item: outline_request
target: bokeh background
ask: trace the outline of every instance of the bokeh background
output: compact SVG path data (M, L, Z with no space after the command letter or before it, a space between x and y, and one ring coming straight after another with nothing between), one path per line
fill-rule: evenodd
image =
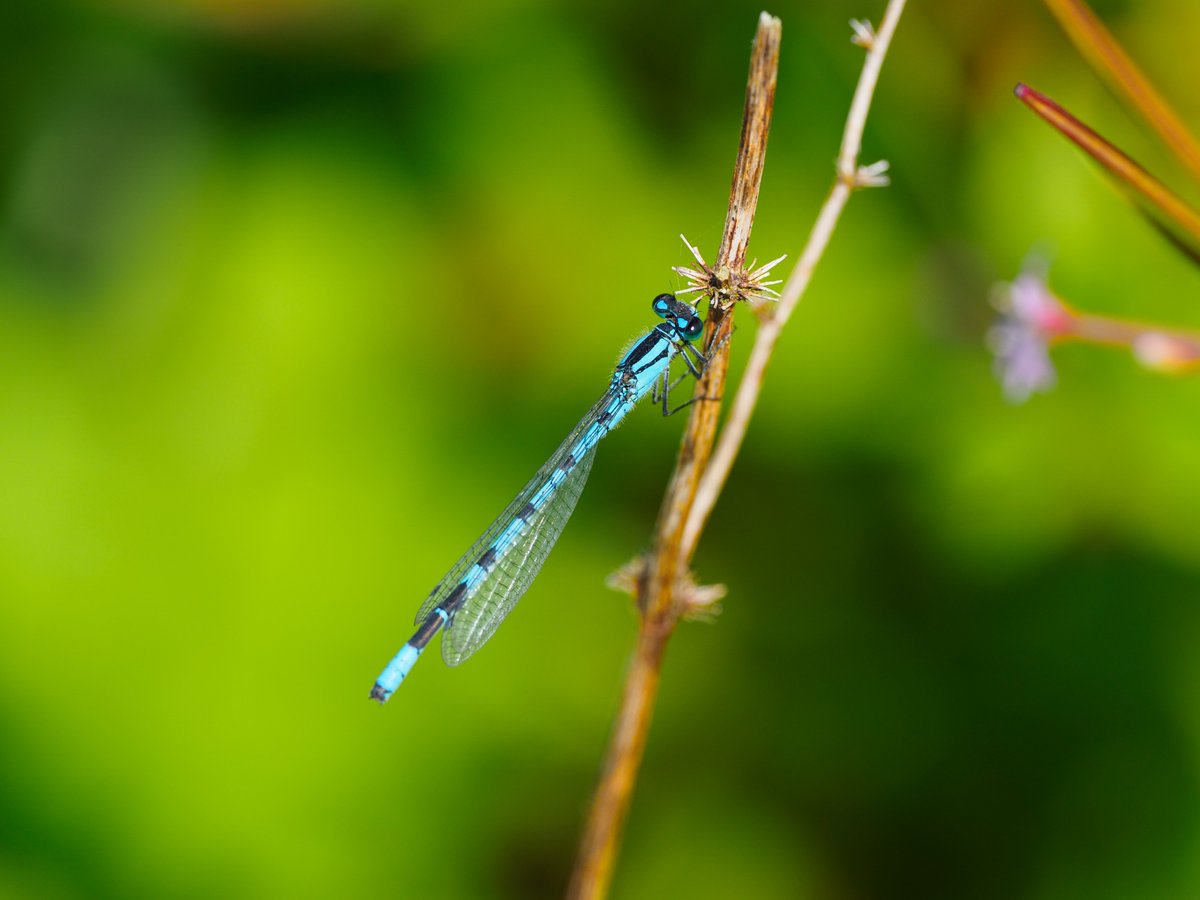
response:
M603 390L622 345L650 325L649 298L681 284L669 267L688 262L680 231L712 254L722 224L757 5L513 0L461 4L339 0L17 1L0 6L0 898L541 898L562 894L636 629L627 599L604 588L605 576L645 548L683 424L641 409L603 445L580 507L540 578L494 642L459 670L429 655L386 709L366 700L373 677L407 635L418 603ZM774 361L753 428L697 558L698 577L730 587L718 621L683 627L674 642L613 892L617 898L1181 898L1200 892L1200 382L1149 375L1122 352L1070 346L1057 351L1059 390L1015 408L1001 398L984 344L992 282L1013 276L1032 247L1052 257L1055 289L1086 310L1196 325L1200 281L1079 156L1011 97L1020 79L1058 99L1195 198L1035 2L912 2L884 70L863 158L891 160L893 187L856 197ZM881 15L883 2L795 0L770 9L785 21L777 106L753 251L761 260L798 252L825 191L860 60L845 21ZM1191 0L1133 0L1096 6L1190 122L1200 124L1200 8ZM733 352L743 361L755 324L745 316Z

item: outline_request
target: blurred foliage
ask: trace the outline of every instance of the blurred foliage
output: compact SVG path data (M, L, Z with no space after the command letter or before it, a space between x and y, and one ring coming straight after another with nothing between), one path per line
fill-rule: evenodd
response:
M503 635L461 670L426 661L385 710L365 698L427 591L602 391L621 345L652 322L647 303L687 258L680 231L710 253L721 228L757 5L489 2L468 6L315 0L0 4L0 826L0 898L555 897L564 886L634 633L628 602L603 588L603 577L645 546L681 427L642 410L604 445L573 523ZM1055 286L1094 311L1193 322L1197 278L1082 161L1011 99L1019 78L1043 86L1148 166L1161 162L1036 3L912 4L884 70L863 158L891 160L894 186L856 198L775 360L751 434L698 557L698 576L731 587L717 624L686 626L674 642L615 886L616 897L1170 898L1200 894L1200 418L1200 383L1153 377L1117 353L1063 347L1058 392L1017 409L1004 404L983 345L990 282L1014 274L1031 244L1053 241ZM785 21L778 101L753 252L797 254L825 189L860 60L845 20L883 12L839 0L770 9ZM1190 122L1200 122L1199 8L1190 0L1097 3L1096 9Z

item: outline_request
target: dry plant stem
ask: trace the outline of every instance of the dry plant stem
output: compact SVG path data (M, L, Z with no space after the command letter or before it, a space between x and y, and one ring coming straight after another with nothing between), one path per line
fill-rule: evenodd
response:
M779 335L805 292L815 269L827 246L846 203L855 188L862 186L858 165L862 135L880 70L905 5L905 0L890 0L881 24L869 47L847 120L837 164L837 179L818 216L802 254L784 286L775 313L764 321L758 330L748 363L712 459L700 482L686 522L681 550L688 561L694 553L701 533L724 485L741 446L760 393L765 373Z
M1149 323L1103 316L1074 313L1067 328L1060 334L1055 336L1055 340L1073 340L1099 345L1122 347L1134 347L1138 341L1147 337L1158 337L1172 342L1185 349L1194 357L1200 357L1200 333L1161 327Z
M1200 178L1200 147L1187 128L1134 62L1082 0L1044 0L1045 4L1093 67L1113 84L1143 116L1189 169L1194 177Z
M574 900L593 900L607 896L620 837L643 753L658 686L662 657L681 610L675 591L687 563L680 553L683 526L701 474L708 460L714 440L720 403L704 400L693 404L674 473L660 514L654 551L648 556L638 587L638 605L642 613L636 649L626 679L621 703L567 895ZM740 267L744 261L758 198L776 83L781 27L780 20L762 13L754 39L741 134L724 231L715 269ZM729 310L710 302L705 347L717 348L693 396L718 399L723 392L728 364L728 336L733 323Z
M758 200L764 166L767 141L774 102L781 35L781 21L762 12L753 46L738 153L733 176L726 219L716 263L716 268L740 269L744 263Z

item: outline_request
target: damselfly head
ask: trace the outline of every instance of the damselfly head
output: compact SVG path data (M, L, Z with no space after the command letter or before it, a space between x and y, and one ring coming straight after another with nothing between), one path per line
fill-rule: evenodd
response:
M698 317L696 308L685 302L677 299L674 294L664 293L655 297L652 303L652 307L657 315L669 322L683 338L689 341L696 340L703 333L703 321Z

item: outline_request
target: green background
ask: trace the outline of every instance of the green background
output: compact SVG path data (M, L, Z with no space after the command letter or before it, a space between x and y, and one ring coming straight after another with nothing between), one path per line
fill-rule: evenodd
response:
M643 408L604 444L573 521L521 608L470 665L448 670L432 652L385 709L365 697L427 592L600 394L623 344L652 325L649 298L681 284L669 267L689 262L680 231L712 255L723 220L757 4L503 2L405 4L371 0L69 4L17 0L0 11L0 898L536 898L562 895L632 645L636 618L604 577L646 547L683 424ZM1052 95L1194 198L1162 153L1100 84L1038 3L913 1L883 72L862 161L890 160L894 185L856 196L774 359L751 432L697 556L698 578L730 587L718 621L682 627L673 644L613 891L617 898L1176 898L1200 894L1200 382L1151 375L1123 352L1068 345L1055 353L1061 387L1018 408L1003 401L984 344L991 288L1038 246L1053 258L1052 284L1081 309L1185 324L1197 322L1197 276L1076 153L1011 97L1018 79ZM883 3L801 1L770 8L785 22L777 104L752 255L797 257L825 191L860 61L845 21L881 15ZM1200 124L1200 8L1191 0L1099 4L1098 9L1189 121ZM743 362L755 325L743 314L733 356Z

